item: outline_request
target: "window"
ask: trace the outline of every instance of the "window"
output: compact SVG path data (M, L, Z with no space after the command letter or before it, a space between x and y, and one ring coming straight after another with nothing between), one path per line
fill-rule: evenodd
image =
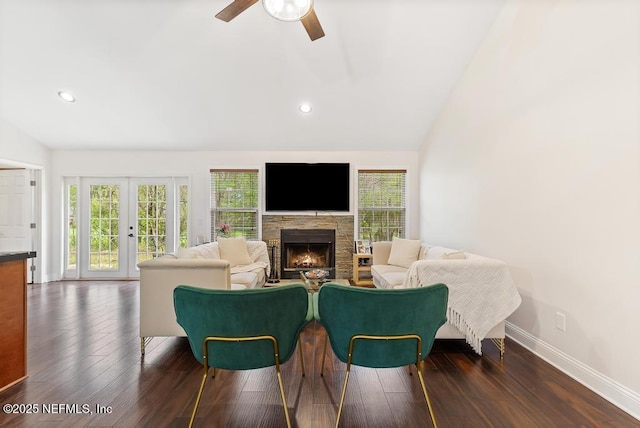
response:
M248 239L258 239L258 170L211 170L211 236L214 241L218 236L235 237L244 237Z
M178 230L179 238L179 247L185 248L189 246L188 239L188 184L178 184L178 208L179 214L178 218L179 224Z
M406 234L406 222L405 193L406 170L358 170L358 238L373 241L379 241L390 240L394 237L404 238Z
M67 205L66 209L67 217L67 237L68 235L66 252L67 258L66 269L76 269L77 265L77 237L78 233L77 222L78 215L77 202L77 184L68 184L66 188L67 192Z
M138 238L136 263L155 258L167 252L168 229L167 226L167 193L172 190L165 184L147 184L141 183L137 185L137 236Z

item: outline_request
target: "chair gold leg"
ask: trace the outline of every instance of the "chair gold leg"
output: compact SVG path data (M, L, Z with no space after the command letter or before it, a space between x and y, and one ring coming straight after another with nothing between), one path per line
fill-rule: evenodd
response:
M335 425L335 428L338 428L341 416L343 406L346 394L347 384L350 372L350 364L348 364L346 372L345 379L342 390L341 398Z
M286 419L287 424L287 428L291 428L291 423L285 396L285 393L282 378L279 366L279 365L280 364L276 365L276 372L280 390L281 396L283 403L284 411Z
M216 341L227 342L241 342L265 340L271 340L273 347L273 353L279 387L283 402L285 415L288 428L291 428L291 423L285 396L285 393L280 368L279 349L277 340L274 336L266 335L265 336L231 337L207 336L203 342L203 361L205 369L205 373L196 402L191 419L189 427L191 427L195 418L197 409L204 387L209 367L208 362L208 342ZM213 369L215 377L215 368L211 367Z
M301 345L300 335L298 338L298 346L300 357L302 373L303 378L305 375L305 370L303 353L302 344Z
M421 385L427 404L431 419L434 428L437 428L437 425L435 417L433 410L427 391L422 372L421 367L423 363L421 360L420 363L416 366Z
M191 428L193 425L198 407L204 388L205 383L207 378L208 372L206 365L205 364L205 369L200 388L196 398L196 400L192 414L189 424L189 428Z
M323 373L324 369L326 354L327 349L328 335L329 334L325 333L325 338L323 347L323 351L321 367L320 376L323 377Z

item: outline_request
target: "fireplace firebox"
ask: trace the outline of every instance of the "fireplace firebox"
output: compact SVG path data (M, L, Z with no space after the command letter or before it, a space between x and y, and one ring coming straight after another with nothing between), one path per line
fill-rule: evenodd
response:
M331 229L281 229L281 278L295 279L300 278L300 272L316 269L322 269L330 272L329 277L335 279L335 230Z

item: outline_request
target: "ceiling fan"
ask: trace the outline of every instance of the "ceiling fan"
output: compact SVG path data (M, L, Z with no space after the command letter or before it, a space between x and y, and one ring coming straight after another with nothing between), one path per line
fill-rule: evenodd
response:
M321 26L313 8L313 0L262 0L263 6L269 15L279 20L286 21L301 21L311 40L313 41L325 36L324 32ZM235 0L215 16L215 17L228 23L259 0Z

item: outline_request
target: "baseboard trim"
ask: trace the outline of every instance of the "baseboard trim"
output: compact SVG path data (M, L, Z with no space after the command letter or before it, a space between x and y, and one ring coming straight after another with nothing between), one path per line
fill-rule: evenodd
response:
M550 364L635 418L640 420L640 395L572 357L507 321L505 326L506 336L513 340Z

